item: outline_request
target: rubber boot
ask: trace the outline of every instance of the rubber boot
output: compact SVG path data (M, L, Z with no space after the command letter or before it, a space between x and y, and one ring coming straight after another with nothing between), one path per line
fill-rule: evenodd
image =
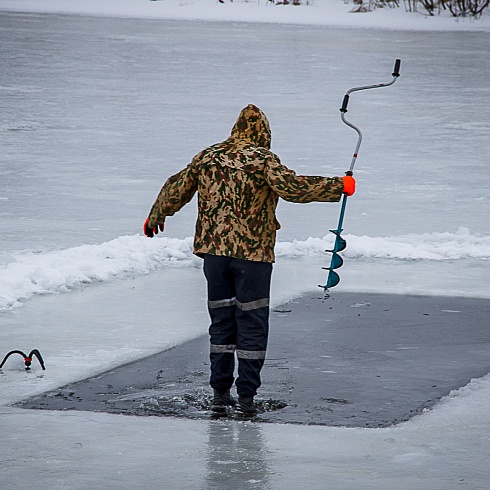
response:
M234 407L237 403L235 399L231 395L229 389L223 392L217 391L219 390L214 389L214 395L212 403L211 410L216 413L225 413L230 407Z
M238 405L237 410L243 414L243 415L252 416L257 414L257 410L254 403L254 398L252 397L240 397L239 395L238 401Z

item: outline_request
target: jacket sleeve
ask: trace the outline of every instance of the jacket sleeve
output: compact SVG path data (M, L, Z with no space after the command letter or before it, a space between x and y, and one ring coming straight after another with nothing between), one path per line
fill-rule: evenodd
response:
M306 176L298 175L292 170L281 164L279 157L273 154L267 160L265 167L265 178L269 185L276 194L285 200L298 203L307 203L315 201L324 202L337 202L341 198L344 185L342 177L336 177Z
M149 226L152 227L165 222L166 216L172 216L191 200L197 190L198 182L198 167L199 153L188 166L178 173L168 178L161 190L149 213Z

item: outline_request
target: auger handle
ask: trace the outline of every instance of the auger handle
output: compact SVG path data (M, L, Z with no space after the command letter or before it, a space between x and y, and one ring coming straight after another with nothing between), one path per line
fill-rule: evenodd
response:
M400 58L395 60L394 70L392 74L393 79L390 82L351 88L344 96L341 109L340 107L340 112L344 114L347 112L347 107L349 102L349 98L350 94L357 91L361 91L365 90L370 89L385 87L392 85L397 79L400 75L400 70L401 62Z
M394 72L392 74L393 77L399 77L400 75L399 71L400 71L401 60L400 59L396 59L394 68Z
M347 108L349 100L349 96L350 95L346 94L343 99L342 106L340 109L340 112L345 113L347 112Z

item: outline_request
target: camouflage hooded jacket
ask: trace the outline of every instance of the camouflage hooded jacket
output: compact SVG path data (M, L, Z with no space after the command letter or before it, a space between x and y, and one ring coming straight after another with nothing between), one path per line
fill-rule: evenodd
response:
M166 217L174 214L192 199L193 195L198 191L198 213L193 250L196 255L208 254L234 257L253 261L274 262L274 249L276 237L276 230L280 228L275 212L279 197L291 202L306 203L314 201L335 202L340 200L343 189L343 177L300 176L280 163L279 157L270 151L271 134L268 121L264 113L251 103L242 110L232 130L230 137L223 142L211 146L197 154L186 168L169 178L162 188L149 214L149 226L153 227L164 222Z

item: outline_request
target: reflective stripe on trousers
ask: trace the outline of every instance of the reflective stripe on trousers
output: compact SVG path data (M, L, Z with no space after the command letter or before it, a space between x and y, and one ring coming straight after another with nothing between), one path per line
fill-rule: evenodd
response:
M265 298L254 301L243 303L239 302L236 298L231 298L229 299L225 299L214 301L208 301L208 308L211 309L219 308L229 306L234 306L238 307L241 311L248 311L269 306L269 298Z
M266 355L266 351L255 351L237 350L235 345L218 345L210 344L210 352L216 354L232 354L236 353L238 359L265 359Z

